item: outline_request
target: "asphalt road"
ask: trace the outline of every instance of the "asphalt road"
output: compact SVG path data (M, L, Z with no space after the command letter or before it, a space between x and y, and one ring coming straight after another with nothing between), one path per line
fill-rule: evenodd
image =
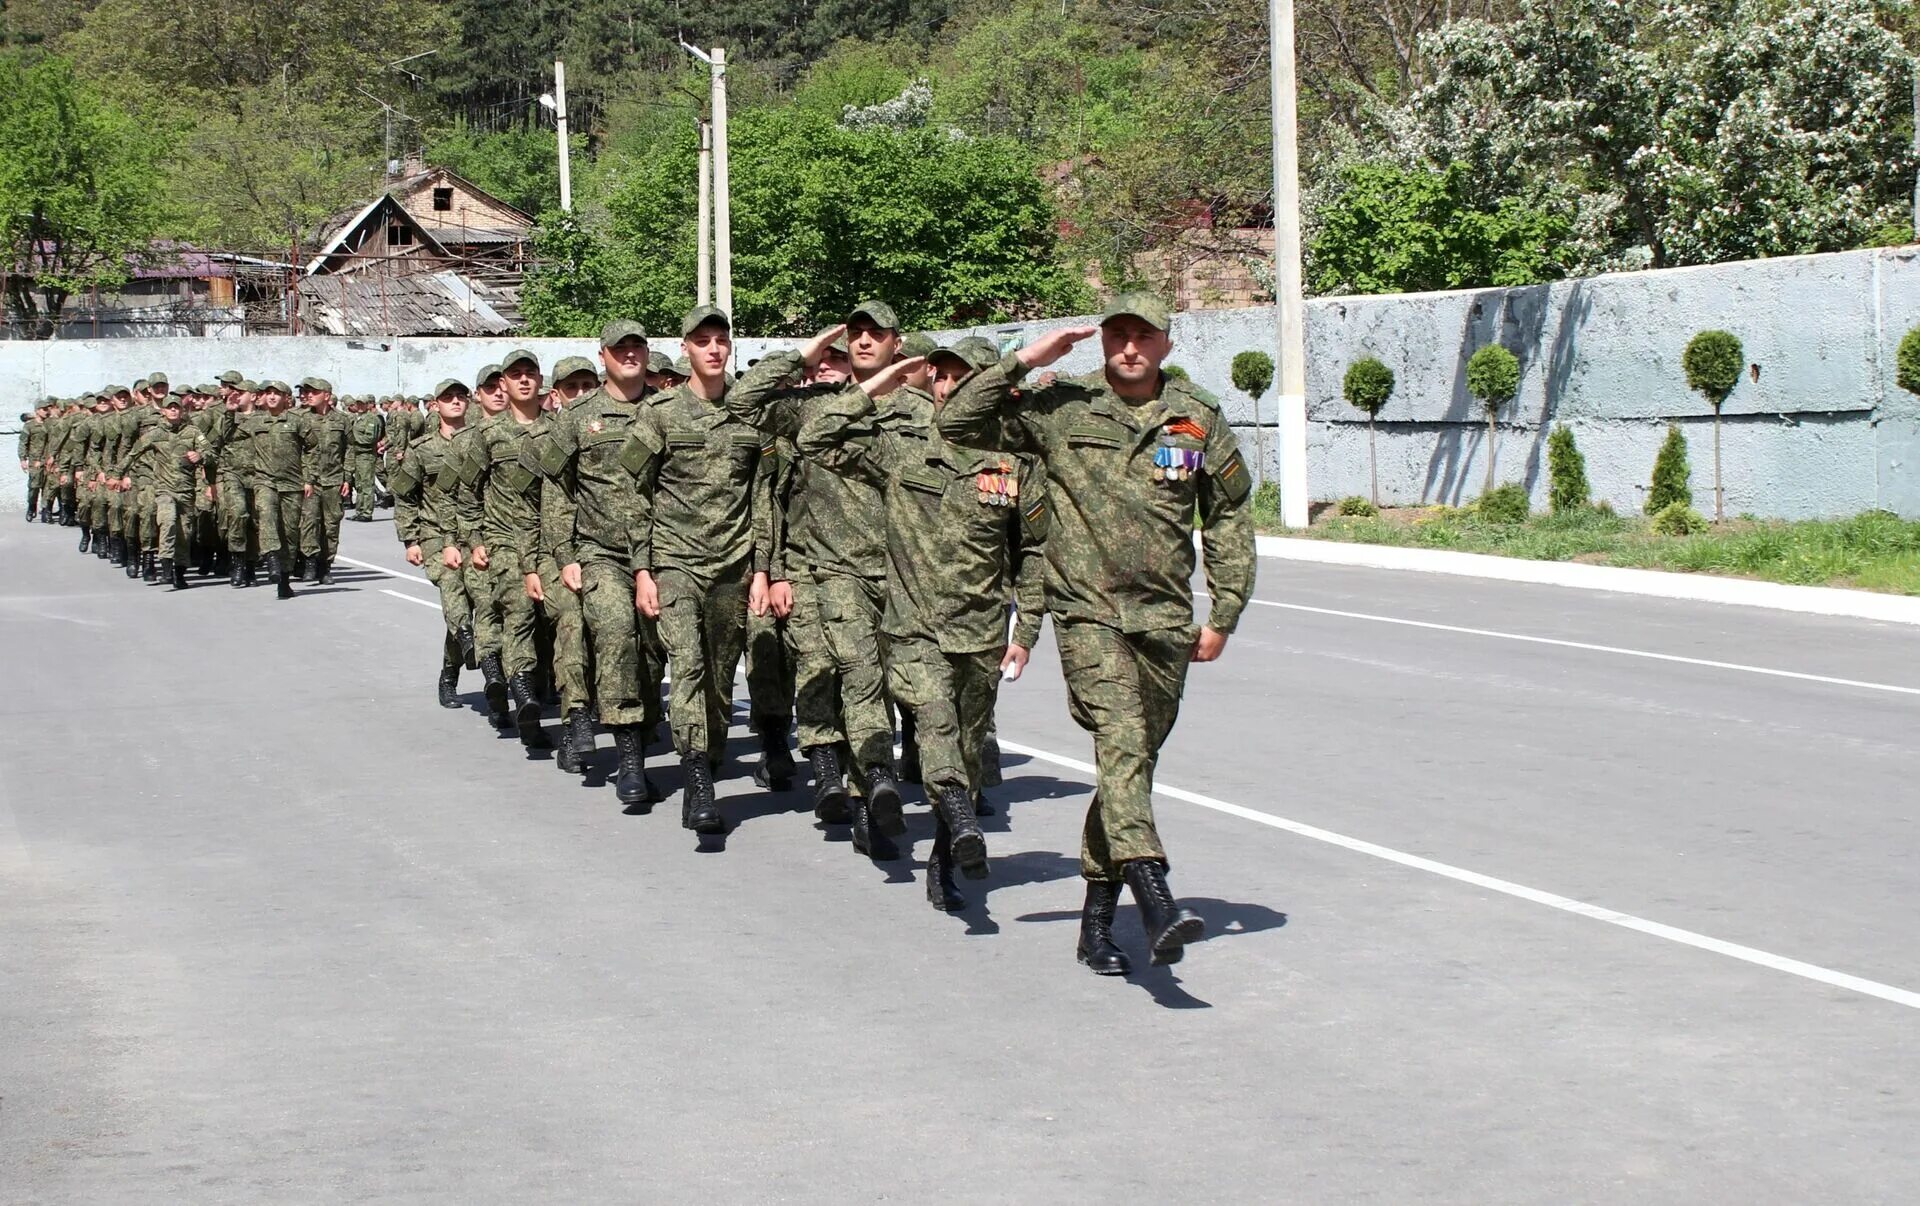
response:
M332 589L165 592L72 553L73 531L24 526L10 513L0 525L0 683L0 1199L9 1202L685 1201L1910 1202L1920 1198L1920 943L1915 940L1920 632L1890 625L1264 560L1260 598L1220 665L1198 668L1160 773L1173 884L1213 931L1178 967L1098 980L1073 963L1087 740L1068 720L1048 637L1027 678L1002 695L1002 736L1033 755L1010 756L987 893L959 917L926 908L913 863L868 864L789 796L753 789L741 732L721 788L737 827L720 850L699 851L670 804L638 817L493 734L480 716L433 705L439 622L425 582L344 565ZM348 555L406 574L389 525L347 525ZM924 853L931 823L913 807L913 840ZM677 788L671 756L655 753L656 777Z

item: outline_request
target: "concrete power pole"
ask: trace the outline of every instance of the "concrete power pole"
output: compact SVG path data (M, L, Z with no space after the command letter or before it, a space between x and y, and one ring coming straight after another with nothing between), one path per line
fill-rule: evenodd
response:
M718 307L731 318L733 314L731 271L730 204L726 81L726 51L722 48L713 48L710 59L712 72L713 176L714 266Z
M704 121L699 124L700 140L698 156L698 191L697 214L698 243L697 262L697 304L704 306L712 302L712 269L711 265L712 233L712 190L711 186L712 132L710 124Z
M1269 0L1270 50L1274 160L1274 203L1277 348L1279 365L1278 426L1280 462L1281 522L1288 527L1307 527L1309 494L1306 459L1306 389L1294 7L1293 0Z
M563 61L555 60L555 75L556 125L558 138L560 202L563 212L571 212L570 162L570 152L564 66Z

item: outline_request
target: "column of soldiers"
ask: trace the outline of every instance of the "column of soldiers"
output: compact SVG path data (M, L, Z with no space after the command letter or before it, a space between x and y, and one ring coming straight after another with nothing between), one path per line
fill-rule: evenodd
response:
M814 817L850 829L854 850L875 862L900 858L905 781L920 781L936 828L924 878L929 903L948 912L967 906L956 879L988 876L985 789L999 781L993 714L1000 684L1018 679L1050 613L1074 720L1093 735L1098 784L1083 827L1080 961L1102 976L1131 970L1110 928L1124 886L1139 904L1152 963L1176 962L1204 924L1172 897L1150 797L1156 760L1175 720L1189 664L1219 658L1254 585L1249 474L1215 400L1159 370L1171 347L1167 306L1148 295L1122 295L1094 326L1057 330L1006 356L977 336L946 347L904 332L892 307L874 299L801 346L765 355L736 378L729 316L702 305L681 320L676 361L635 321L608 323L595 361L568 356L546 374L533 351L518 348L468 381L441 380L423 411L406 398L350 398L341 412L325 379L288 386L227 378L174 396L162 377L37 409L22 435L31 517L81 526L81 545L184 586L189 561L245 586L258 570L286 596L291 576L327 582L347 502L366 521L390 490L399 541L439 594L444 625L436 697L458 709L461 672L478 670L488 720L575 777L585 774L603 727L618 751L614 796L641 813L664 798L647 773L648 749L665 736L681 766L681 825L705 836L728 828L715 788L743 661L758 755L752 781L771 792L792 788L795 738L811 772ZM1099 337L1103 368L1071 379L1045 372L1077 343ZM1211 603L1205 624L1195 624L1191 581L1202 556ZM557 738L543 729L543 704L558 705Z
M254 585L263 574L282 598L291 597L293 579L330 583L344 505L358 485L360 511L370 520L378 491L368 462L380 452L381 429L362 456L363 431L355 417L372 411L372 398L353 399L349 413L336 411L330 383L308 377L297 390L281 381L254 382L230 371L217 382L174 390L163 373L66 400L48 399L23 419L18 455L29 480L28 520L80 528L79 550L124 568L127 577L187 589L191 570L205 577L226 576L234 588Z

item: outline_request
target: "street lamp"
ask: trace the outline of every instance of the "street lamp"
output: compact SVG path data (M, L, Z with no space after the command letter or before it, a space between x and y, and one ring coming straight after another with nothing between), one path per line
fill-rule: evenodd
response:
M682 41L678 44L690 55L709 65L711 74L711 164L712 180L713 262L718 307L732 317L729 165L728 152L726 81L726 51L719 47L707 52Z

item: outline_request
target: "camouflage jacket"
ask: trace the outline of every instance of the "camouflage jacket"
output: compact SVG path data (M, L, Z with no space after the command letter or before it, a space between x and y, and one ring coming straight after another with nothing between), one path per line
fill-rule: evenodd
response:
M300 491L307 481L304 474L303 425L297 415L287 411L275 416L265 411L256 411L241 423L246 430L252 461L252 482L257 485L266 485L282 491Z
M36 464L44 459L47 440L48 421L37 418L27 420L20 433L19 444L19 458Z
M542 546L562 568L570 563L612 562L631 572L651 567L635 561L634 552L639 520L635 479L620 458L643 401L620 401L601 387L577 399L572 407L548 414L545 424L522 449L522 464L559 489L565 497L542 509Z
M388 481L395 498L394 516L396 532L403 547L436 540L444 544L460 545L457 497L461 487L455 452L455 436L443 436L437 427L412 441Z
M536 554L541 532L541 476L521 462L521 455L541 423L538 418L531 424L518 423L510 410L469 426L454 443L462 489L457 497L461 541L470 547L481 544L492 550L513 550L519 557L524 571Z
M784 569L790 573L798 569L821 569L878 579L886 574L885 516L879 490L868 481L831 472L803 457L796 463L785 520ZM799 351L785 350L767 354L732 386L727 401L732 414L769 435L791 439L801 427L809 399L839 392L839 387L811 387L795 385L804 368ZM883 425L898 417L886 406L875 419Z
M385 425L380 415L373 412L366 412L361 414L348 416L348 443L350 451L357 455L373 454L385 433Z
M114 471L116 476L132 475L152 484L157 491L183 498L206 481L206 461L210 448L207 438L199 428L184 420L173 427L162 421L144 431L122 455ZM188 463L185 458L189 452L200 453L203 463Z
M650 396L639 409L621 454L621 462L636 478L634 567L652 569L675 568L709 580L735 566L746 565L749 573L767 571L771 540L766 494L772 449L760 431L734 417L723 400L706 401L685 384Z
M795 442L800 456L833 472L865 479L883 491L889 569L881 630L891 636L934 640L944 653L970 653L1003 647L1008 642L1007 603L1015 596L1019 614L1012 641L1030 649L1037 642L1045 609L1043 551L1050 518L1042 475L1034 461L1007 452L991 452L950 444L925 422L901 421L884 428L875 423L875 402L857 387L812 403Z
M352 417L335 408L323 415L310 409L296 416L302 452L302 475L304 484L338 489L346 477L346 460L349 429Z
M1246 508L1252 485L1229 424L1212 396L1180 380L1164 380L1159 398L1137 405L1117 397L1101 373L1062 379L1011 397L1027 371L1012 355L965 380L947 401L937 420L940 433L956 442L1003 440L1011 451L1030 452L1043 460L1053 521L1047 544L1047 601L1056 619L1089 621L1132 632L1192 624L1195 516L1203 526L1205 566L1211 607L1207 625L1225 634L1234 631L1255 582L1253 525ZM1162 468L1162 460L1179 461L1181 469Z

